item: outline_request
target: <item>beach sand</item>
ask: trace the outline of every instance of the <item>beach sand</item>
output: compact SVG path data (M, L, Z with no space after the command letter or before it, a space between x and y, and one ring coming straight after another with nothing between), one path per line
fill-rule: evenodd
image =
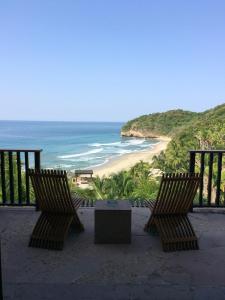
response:
M151 163L154 155L158 155L161 151L165 150L170 140L170 138L164 137L158 137L160 138L156 138L160 141L156 145L151 148L147 150L128 154L123 155L119 157L112 159L107 163L101 166L93 168L94 174L92 175L101 177L104 176L108 176L113 173L117 173L123 170L127 170L142 160L142 161Z

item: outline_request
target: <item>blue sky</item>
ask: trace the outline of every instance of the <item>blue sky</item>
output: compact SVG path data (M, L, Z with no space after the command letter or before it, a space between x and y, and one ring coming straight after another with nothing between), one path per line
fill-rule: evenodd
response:
M145 114L179 108L197 111L201 111L225 102L225 0L188 0L84 0L30 0L6 1L0 0L0 119L95 121L124 121Z

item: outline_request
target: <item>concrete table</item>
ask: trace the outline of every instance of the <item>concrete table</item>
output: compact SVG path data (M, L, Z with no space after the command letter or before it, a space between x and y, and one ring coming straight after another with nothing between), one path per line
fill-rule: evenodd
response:
M95 208L95 243L131 243L131 205L129 201L123 200L100 200L96 201Z

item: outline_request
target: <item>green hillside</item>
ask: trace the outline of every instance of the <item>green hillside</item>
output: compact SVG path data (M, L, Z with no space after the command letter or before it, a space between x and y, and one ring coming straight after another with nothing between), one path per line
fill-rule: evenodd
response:
M172 136L179 129L184 126L198 116L198 114L193 112L180 110L172 110L167 112L144 115L128 122L123 126L121 131L123 135L129 135L129 131L132 130L140 132L146 136L150 135L157 136L161 135Z
M154 158L153 166L167 172L174 171L185 171L188 169L189 157L189 150L194 149L225 149L225 104L223 104L214 108L201 113L197 113L180 110L172 110L167 112L147 115L145 115L130 121L125 124L122 129L122 134L129 134L129 130L134 130L143 133L147 136L150 131L154 135L166 135L172 138L165 152L162 152L159 156Z

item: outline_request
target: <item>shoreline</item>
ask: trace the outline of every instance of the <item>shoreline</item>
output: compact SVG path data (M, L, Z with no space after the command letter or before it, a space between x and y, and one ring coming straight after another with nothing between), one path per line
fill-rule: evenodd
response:
M111 175L109 174L117 173L121 171L127 170L142 160L142 161L151 163L152 161L153 156L158 155L159 155L161 151L166 150L167 146L171 139L167 137L163 136L162 136L155 139L159 141L155 146L154 146L146 150L127 154L111 159L110 161L101 166L92 168L93 172L93 176L97 176L101 177L106 176L106 177Z

